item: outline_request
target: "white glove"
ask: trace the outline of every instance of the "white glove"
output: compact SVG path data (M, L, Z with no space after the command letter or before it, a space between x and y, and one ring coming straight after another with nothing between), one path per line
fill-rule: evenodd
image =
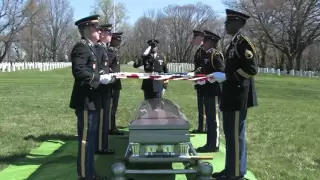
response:
M109 74L103 74L105 75L100 75L100 82L103 84L108 84L112 78Z
M166 90L164 88L162 91L162 97L164 95Z
M189 74L188 72L186 76L189 77L194 77L195 75L195 73L193 72L189 72Z
M204 80L199 80L197 83L197 84L202 85L203 85L207 82Z
M213 83L217 81L217 80L212 77L208 77L207 79L209 83Z
M211 74L214 79L218 82L220 83L226 81L226 77L225 73L221 72L216 72Z
M151 49L151 46L150 46L144 51L143 55L145 55L145 56L149 54Z

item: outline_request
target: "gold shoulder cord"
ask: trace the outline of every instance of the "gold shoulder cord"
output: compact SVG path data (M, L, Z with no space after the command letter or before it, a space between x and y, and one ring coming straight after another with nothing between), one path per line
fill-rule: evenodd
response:
M251 47L254 53L256 53L256 51L255 47L249 39L245 36L242 37L248 42L248 43Z
M248 38L245 36L241 35L238 39L240 44L243 40L247 41L247 42L252 49L255 54L256 54L256 50L255 47L249 39L250 38ZM237 53L238 55L238 52Z
M216 55L216 50L213 50L212 54L211 55L211 63L213 68L215 68L214 63L213 65L213 60L215 53Z
M213 68L215 68L215 66L213 64L213 59L214 55L218 55L217 54L221 56L224 63L224 57L222 53L220 51L216 50L211 54L211 63Z

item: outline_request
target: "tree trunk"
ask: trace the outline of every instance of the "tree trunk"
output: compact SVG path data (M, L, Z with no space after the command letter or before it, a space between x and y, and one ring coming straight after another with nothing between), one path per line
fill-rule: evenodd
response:
M262 67L264 67L265 69L266 65L266 51L264 50L262 51L261 52L261 63Z
M267 45L263 45L265 44L262 42L264 40L260 39L259 46L260 51L261 55L261 59L259 60L261 60L261 64L260 64L264 69L267 65L266 60L266 57Z
M31 19L30 33L30 37L31 43L30 41L31 45L30 43L31 47L30 61L33 62L34 62L34 43L33 38L34 40L33 35L33 22Z
M303 51L299 52L298 53L295 59L296 59L295 64L296 62L296 70L300 71L301 69L302 71L302 52Z
M284 55L286 55L287 61L287 70L289 71L294 69L294 61L295 57L294 56L287 53Z
M4 49L3 53L0 57L0 63L3 62L3 61L5 58L8 52L9 47L10 49L11 43L9 42L4 42Z

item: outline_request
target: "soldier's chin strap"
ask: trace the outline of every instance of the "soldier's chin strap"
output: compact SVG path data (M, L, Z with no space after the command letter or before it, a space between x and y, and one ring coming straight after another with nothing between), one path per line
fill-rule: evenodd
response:
M151 46L150 46L144 51L143 55L145 56L149 54L151 49Z

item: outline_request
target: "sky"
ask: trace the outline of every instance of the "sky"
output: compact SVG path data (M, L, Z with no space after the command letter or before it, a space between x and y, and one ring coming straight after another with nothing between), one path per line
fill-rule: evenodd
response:
M185 4L193 4L199 2L209 5L218 13L223 16L225 12L225 7L220 0L166 0L113 0L117 3L123 3L128 11L127 14L129 18L128 21L130 24L134 24L138 18L142 16L148 9L160 9L169 5L174 4L182 5ZM93 8L91 8L94 4L94 0L70 0L71 6L73 7L74 11L74 19L76 20L87 16L90 15L91 9Z

